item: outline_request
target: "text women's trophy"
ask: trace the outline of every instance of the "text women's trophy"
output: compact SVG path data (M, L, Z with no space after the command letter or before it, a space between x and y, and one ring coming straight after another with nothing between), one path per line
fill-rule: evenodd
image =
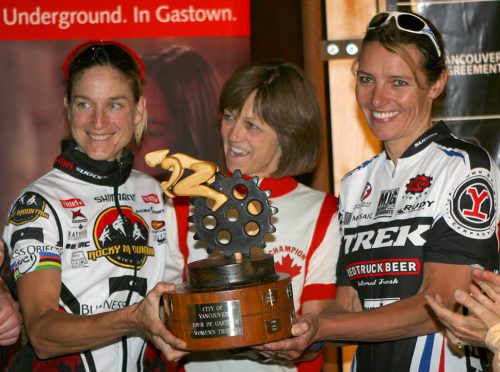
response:
M295 314L290 276L276 272L273 257L262 250L265 245L264 236L275 231L270 219L277 210L268 203L269 192L259 190L257 177L246 180L237 170L231 177L222 175L214 164L198 160L183 154L168 155L168 149L147 154L146 163L151 167L159 165L164 169L172 172L168 181L162 182L162 188L169 197L180 196L191 196L195 212L189 217L196 229L195 239L206 241L209 258L187 264L187 283L175 291L163 294L167 327L175 336L184 340L188 350L209 350L239 348L275 341L291 336L291 327ZM188 168L190 174L182 176Z

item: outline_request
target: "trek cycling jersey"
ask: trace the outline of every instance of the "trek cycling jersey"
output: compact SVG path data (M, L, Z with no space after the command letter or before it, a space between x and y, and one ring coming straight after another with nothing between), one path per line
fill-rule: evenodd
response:
M29 273L50 268L60 270L62 287L59 301L60 311L80 315L92 315L119 309L142 300L164 274L166 235L164 205L159 184L151 177L130 169L132 162L126 167L116 167L114 162L97 162L69 147L56 159L55 168L26 188L12 207L3 236L11 258L11 268L16 280ZM31 355L32 363L28 368L64 368L69 370L105 371L142 370L146 340L138 335L124 338L108 345L77 354L44 360L36 359L32 352L24 350L21 355Z
M496 228L499 217L498 204L500 181L497 166L482 148L454 137L443 122L439 122L415 141L395 163L383 152L360 166L345 176L341 184L339 207L342 242L337 271L339 286L351 286L357 291L364 310L374 309L414 296L421 286L426 262L476 266L497 271L499 261ZM483 371L486 362L484 349L466 349L465 355L458 350L451 350L442 332L389 342L359 344L353 364L355 371Z
M292 284L295 309L299 314L304 301L331 299L335 297L335 269L340 243L340 237L338 233L337 200L333 195L314 190L299 183L290 176L280 178L263 178L258 185L263 190L271 190L270 204L279 210L271 219L277 231L265 238L266 245L264 249L266 253L273 255L277 272L288 273L292 279ZM167 224L170 228L168 237L169 257L167 257L166 281L181 283L185 263L207 258L207 252L202 241L193 240L194 231L193 226L188 224L187 218L191 212L186 199L175 197L173 201L175 208L175 214L167 207ZM226 352L209 352L190 355L184 368L189 372L201 371L205 372L236 371L242 372L265 371L273 372L294 371L317 371L321 369L322 360L318 358L308 363L264 364ZM169 233L177 230L177 236Z

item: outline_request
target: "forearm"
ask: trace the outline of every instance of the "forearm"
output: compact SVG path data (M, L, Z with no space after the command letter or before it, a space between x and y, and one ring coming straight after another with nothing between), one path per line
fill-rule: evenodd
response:
M1 277L0 278L0 292L5 292L10 293L10 292L7 286Z
M64 313L54 310L48 310L33 322L26 324L27 334L37 355L41 358L48 358L60 355L74 353L96 348L116 342L124 335L136 332L138 328L131 315L137 305L133 305L119 310L87 316Z
M319 320L318 334L316 340L356 341L359 342L374 342L387 341L418 336L435 332L440 329L440 325L432 315L427 305L423 294L418 294L407 299L369 311L357 312L345 312L341 313L341 309L337 309L336 316L329 313L320 315Z

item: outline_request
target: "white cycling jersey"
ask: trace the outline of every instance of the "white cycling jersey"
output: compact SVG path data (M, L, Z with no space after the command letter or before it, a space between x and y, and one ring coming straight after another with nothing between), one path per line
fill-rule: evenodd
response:
M62 287L59 301L60 311L80 315L91 315L119 309L142 300L155 284L163 278L166 243L165 211L160 186L152 177L129 169L121 170L122 174L115 175L116 171L111 162L80 162L80 156L66 150L56 159L55 168L26 188L12 207L3 236L9 251L11 262L10 266L16 280L34 271L50 268L60 270ZM26 349L21 352L20 357L26 368L54 368L58 366L64 370L109 371L142 371L146 340L139 336L130 336L106 346L81 353L41 361Z
M455 138L441 121L415 141L395 164L384 152L366 162L345 176L341 184L339 207L342 242L337 273L339 286L352 286L358 293L364 310L375 309L415 295L421 286L426 262L477 266L497 271L499 262L496 229L499 217L500 178L495 164L483 148ZM443 334L437 333L390 342L359 344L354 362L354 371L480 371L485 370L485 349L466 349L466 356L450 349Z

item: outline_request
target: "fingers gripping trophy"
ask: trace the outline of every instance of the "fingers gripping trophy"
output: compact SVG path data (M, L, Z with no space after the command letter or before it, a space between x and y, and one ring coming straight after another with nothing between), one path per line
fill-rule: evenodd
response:
M278 212L276 208L270 206L268 200L270 192L258 189L258 177L243 178L238 170L228 177L219 172L215 164L193 158L184 154L169 155L169 150L159 150L146 155L146 164L151 167L159 166L170 173L169 179L160 183L167 197L190 196L195 211L188 219L196 228L195 239L206 241L209 258L189 263L187 269L187 283L176 291L164 294L167 327L173 334L187 342L187 350L209 350L237 348L261 344L289 337L292 323L295 316L291 280L287 274L276 273L273 257L262 250L265 246L264 236L275 231L270 218Z

